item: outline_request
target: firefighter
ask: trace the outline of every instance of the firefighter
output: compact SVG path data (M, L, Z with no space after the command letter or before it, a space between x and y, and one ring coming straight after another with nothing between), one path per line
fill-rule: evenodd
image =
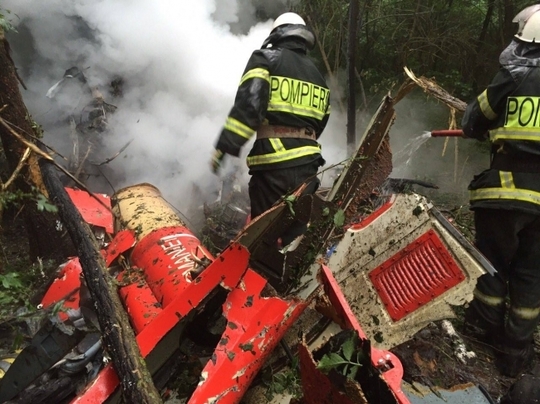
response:
M479 278L474 293L474 297L465 314L465 323L480 327L486 334L492 336L497 366L502 374L513 377L531 367L534 361L533 335L539 321L540 307L540 3L523 9L512 21L519 24L518 32L509 45L499 56L500 69L488 87L467 106L462 122L464 136L483 140L489 138L491 145L491 161L490 168L475 176L469 186L471 208L474 212L477 247L491 262L498 272L493 276L487 274Z
M524 374L512 384L504 396L500 400L500 404L529 404L540 403L540 366L538 363L531 371Z
M251 177L249 183L249 193L251 209L251 218L257 217L268 209L283 196L305 182L309 183L305 193L314 193L320 184L316 172L325 162L321 154L321 146L317 141L326 126L330 112L330 92L323 76L306 54L313 48L315 41L314 36L300 16L290 11L279 16L274 22L272 30L260 49L254 51L248 61L239 85L233 106L216 143L211 163L212 172L218 174L225 155L238 156L243 145L256 133L256 139L247 158L247 163ZM283 245L287 244L304 231L305 227L282 237Z

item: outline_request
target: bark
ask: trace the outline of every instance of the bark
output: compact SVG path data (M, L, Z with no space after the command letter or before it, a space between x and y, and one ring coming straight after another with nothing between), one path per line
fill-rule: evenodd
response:
M483 23L481 32L480 32L476 47L476 53L478 54L482 49L483 42L486 40L489 25L491 21L494 10L495 2L495 0L489 0L488 5Z
M504 0L503 5L503 18L502 37L503 35L502 41L502 45L506 46L506 45L517 31L517 27L512 21L516 14L516 11L513 0Z
M351 155L354 151L356 143L356 98L355 79L356 63L355 65L356 55L358 24L359 9L358 0L352 0L349 5L349 24L348 47L348 64L349 96L348 103L347 136L346 140L348 155Z
M473 74L472 76L474 93L478 92L478 83L484 80L486 65L486 57L485 53L486 41L489 27L491 23L495 7L495 0L489 0L485 16L483 21L482 28L478 37L475 47L476 50L475 55L476 62L473 66ZM492 63L491 59L488 63Z
M40 163L46 187L52 200L58 206L60 215L76 247L85 279L92 298L96 306L96 312L101 330L104 343L122 386L124 400L128 403L157 404L162 402L159 393L154 385L150 374L142 357L127 315L119 298L114 280L108 275L104 260L99 250L98 244L89 227L73 204L59 178L55 167L49 161L41 160Z
M73 247L65 233L56 229L58 216L52 213L38 211L35 199L25 200L23 212L29 240L29 254L32 261L36 261L38 257L44 259L52 259L58 263L64 261L65 257L73 253ZM18 78L14 64L10 56L9 45L0 26L0 115L11 127L28 140L33 141L34 129L20 91ZM19 169L19 173L14 182L14 187L26 194L35 194L40 193L47 195L43 183L36 156L32 153L25 164L18 168L27 148L12 135L6 127L0 125L0 137L8 166L8 171L12 173Z

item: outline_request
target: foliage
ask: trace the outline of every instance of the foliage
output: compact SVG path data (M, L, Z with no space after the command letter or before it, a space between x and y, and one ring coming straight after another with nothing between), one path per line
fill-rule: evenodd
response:
M13 316L19 307L25 307L31 311L36 310L28 304L34 290L34 283L43 278L37 275L34 267L34 271L22 270L15 267L8 268L0 275L0 319L4 320Z
M51 204L47 198L42 194L38 194L36 198L37 207L38 211L45 211L53 213L56 213L58 209L55 205Z
M51 203L44 195L38 192L34 188L33 193L26 193L20 190L8 191L0 191L0 207L5 209L11 205L20 205L28 201L35 201L37 206L38 211L45 211L53 213L57 213L57 207Z
M364 356L363 352L357 349L355 342L358 340L353 335L344 342L339 349L338 352L331 352L324 355L318 362L317 367L320 370L327 373L331 370L334 369L348 378L355 379L357 373L362 364Z
M355 66L363 82L363 87L356 83L358 91L373 94L388 90L395 83L404 81L403 67L407 66L420 75L436 78L437 82L455 96L467 100L488 84L498 68L498 55L510 41L517 28L512 19L519 11L531 3L524 0L402 0L398 2L391 0L367 0L360 3L361 7L357 42ZM318 44L313 53L327 73L335 78L347 75L342 73L347 70L348 14L349 0L301 0L295 8L305 19L316 35Z
M296 398L301 397L302 393L301 388L301 380L299 370L299 365L298 358L295 357L289 368L275 373L271 371L263 373L263 382L267 388L265 395L266 399L270 401L277 395L289 394Z
M7 17L7 15L11 14L11 10L4 10L0 8L0 28L5 32L11 31L16 32L18 31L14 28L14 27L11 22Z
M295 212L293 207L296 200L296 197L293 195L287 195L283 197L283 199L290 211L291 215L295 216Z
M343 226L345 221L345 213L343 209L338 209L334 216L334 225L339 228Z
M43 127L34 120L32 116L29 113L26 117L26 119L29 123L33 131L35 137L38 138L43 138L44 132Z

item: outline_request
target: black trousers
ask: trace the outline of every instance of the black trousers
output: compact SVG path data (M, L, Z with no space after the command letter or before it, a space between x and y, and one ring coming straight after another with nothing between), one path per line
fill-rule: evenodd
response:
M251 219L255 218L270 208L285 195L293 191L304 182L309 181L309 182L304 194L311 194L315 193L319 186L321 181L316 177L320 164L319 160L311 163L299 166L289 168L259 171L252 171L249 186L249 193L251 208ZM283 245L287 245L296 237L305 232L307 226L298 224L294 226L281 236Z
M475 212L476 246L493 265L498 272L494 275L486 274L479 278L476 286L475 295L467 314L478 317L494 333L502 333L503 343L520 349L533 341L533 335L540 318L540 216L511 210L477 208Z

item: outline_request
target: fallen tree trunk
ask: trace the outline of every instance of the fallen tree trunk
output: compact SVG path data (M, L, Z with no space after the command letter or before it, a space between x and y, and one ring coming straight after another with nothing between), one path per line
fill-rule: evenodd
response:
M51 199L58 207L60 216L76 247L87 286L95 305L102 336L107 352L112 358L113 365L122 387L125 403L141 403L156 404L162 402L159 393L154 385L150 374L142 357L127 315L120 300L114 280L107 272L105 262L101 254L96 240L88 225L70 199L62 184L52 163L42 159L40 165L43 174L43 178Z

